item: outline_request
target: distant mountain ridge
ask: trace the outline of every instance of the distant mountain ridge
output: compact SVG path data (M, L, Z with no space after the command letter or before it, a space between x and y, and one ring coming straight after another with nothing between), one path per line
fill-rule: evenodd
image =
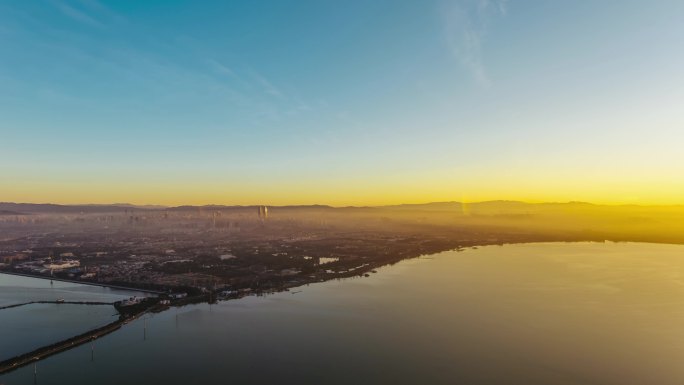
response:
M63 205L44 203L39 204L27 203L0 202L0 211L8 211L26 214L36 213L62 213L66 214L81 213L95 213L124 212L133 208L145 210L144 206L122 205L101 205L97 204L89 205Z
M11 215L27 215L24 213L14 211L6 210L0 210L0 216Z
M585 202L572 201L568 202L552 202L530 203L520 201L504 200L494 200L478 202L466 203L455 201L389 205L379 206L348 206L338 207L317 204L309 205L287 205L281 206L267 205L270 209L283 210L332 211L381 211L385 210L408 211L483 211L481 212L540 210L557 208L568 209L582 209L620 207L645 208L684 207L680 205L658 206L626 205L602 205ZM244 211L256 209L259 205L184 205L171 207L159 205L135 205L126 203L65 205L46 203L26 203L0 202L0 215L19 215L39 213L62 213L67 214L90 213L119 213L133 210L140 211L156 211L165 210L179 212L178 211L217 210Z

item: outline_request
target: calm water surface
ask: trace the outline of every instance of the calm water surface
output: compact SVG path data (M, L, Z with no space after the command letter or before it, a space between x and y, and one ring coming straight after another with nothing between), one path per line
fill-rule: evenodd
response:
M118 315L114 307L110 305L35 304L0 310L0 361L85 332L116 320ZM51 284L49 280L3 274L0 274L0 307L34 301L54 301L60 297L68 301L112 302L133 296L145 296L149 294L74 283L55 281Z
M352 384L683 384L684 376L684 246L641 244L575 244L534 244L485 247L461 252L449 252L407 261L382 269L371 277L327 282L265 297L249 297L216 305L195 305L163 312L147 318L147 339L143 339L143 320L139 320L96 342L95 360L91 362L91 346L84 345L38 363L38 384L120 384L124 383L201 384ZM27 367L0 377L0 384L33 384L33 367Z
M117 301L135 295L139 297L144 296L150 296L147 293L115 289L105 287L58 281L52 281L45 279L27 277L4 274L0 273L0 307L4 306L32 301L53 301L60 298L70 301L111 302Z

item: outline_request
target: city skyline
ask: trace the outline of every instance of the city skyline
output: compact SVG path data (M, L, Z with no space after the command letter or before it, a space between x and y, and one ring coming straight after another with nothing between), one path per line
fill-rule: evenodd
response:
M679 148L683 140L684 54L677 49L684 35L684 4L676 1L603 3L541 4L528 1L463 1L331 3L325 2L195 3L180 1L145 3L131 1L59 0L47 2L7 2L0 5L0 115L0 134L5 161L0 162L0 201L55 203L208 204L290 204L373 205L451 201L519 200L528 202L581 201L603 204L684 204L684 156Z

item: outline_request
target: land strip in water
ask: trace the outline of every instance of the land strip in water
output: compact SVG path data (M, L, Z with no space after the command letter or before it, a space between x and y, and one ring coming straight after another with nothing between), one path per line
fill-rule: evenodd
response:
M41 300L39 301L32 301L4 306L0 307L0 310L2 310L24 306L34 304L64 304L85 305L114 305L114 302L108 302L86 301L67 301L57 300L51 301Z
M104 287L120 290L143 292L153 294L163 294L164 292L158 290L154 290L142 288L136 288L118 285L97 282L93 282L85 280L77 280L51 276L49 275L38 274L22 273L14 271L8 270L0 270L0 274L4 274L28 277L31 278L45 279L49 279L55 281L79 284L80 285L84 285Z
M0 362L0 374L6 373L56 354L95 340L101 337L116 331L124 325L142 316L149 311L155 311L165 308L153 299L148 299L148 302L142 304L131 308L125 312L120 311L120 315L117 320L106 325L46 346L39 348L27 353L21 354ZM111 305L111 303L88 303L70 302L69 303L95 305L96 304L104 304ZM36 301L30 303L57 303L50 301ZM20 306L30 304L25 302L24 304L10 305L10 307Z

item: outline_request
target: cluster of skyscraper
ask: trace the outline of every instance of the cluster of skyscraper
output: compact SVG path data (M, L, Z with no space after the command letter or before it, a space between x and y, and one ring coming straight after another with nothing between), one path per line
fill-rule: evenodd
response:
M258 216L261 221L265 221L267 219L268 215L268 208L265 206L259 206L257 207L258 211Z

